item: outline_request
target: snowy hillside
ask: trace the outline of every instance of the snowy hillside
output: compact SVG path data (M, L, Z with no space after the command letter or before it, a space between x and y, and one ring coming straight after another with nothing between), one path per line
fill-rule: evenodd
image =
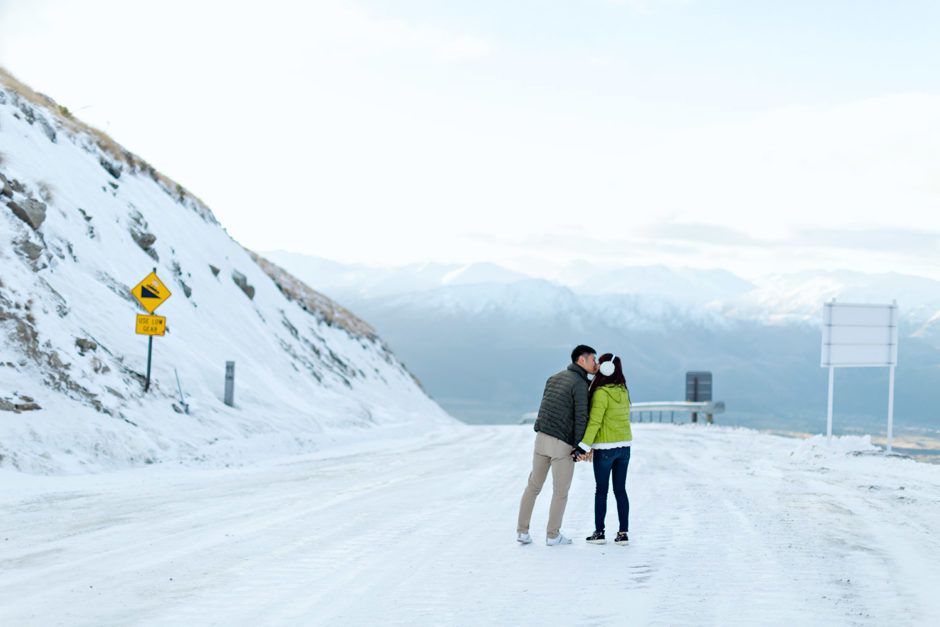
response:
M385 429L413 430L452 420L435 404L372 329L355 316L233 241L199 200L136 157L70 117L68 111L0 73L0 411L0 466L35 472L76 471L177 460L237 464L247 459L313 450L353 437L366 438ZM144 312L129 290L153 270L173 294L155 313L166 317L167 335L153 338L152 388L144 394L148 337L135 334L136 314ZM235 362L234 408L222 403L226 360ZM176 372L191 412L184 413Z
M576 465L562 529L575 543L550 547L543 544L552 482L540 494L532 519L533 544L522 546L514 542L519 500L531 467L532 426L474 427L439 432L372 450L357 443L332 452L219 472L147 468L104 475L52 478L0 472L0 507L3 512L0 625L533 625L629 625L930 626L940 624L940 535L940 467L882 455L863 437L792 439L721 427L637 424L627 483L630 505L630 545L587 545L583 539L593 531L594 478L589 464ZM608 495L607 530L617 523L614 498Z

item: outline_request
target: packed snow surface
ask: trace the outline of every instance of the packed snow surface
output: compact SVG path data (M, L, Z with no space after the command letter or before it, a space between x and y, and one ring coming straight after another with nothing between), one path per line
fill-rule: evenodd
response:
M940 467L884 455L863 437L792 439L718 426L637 424L627 485L631 503L630 546L588 545L583 540L593 529L593 477L589 464L577 465L562 532L576 539L571 546L547 547L543 540L551 489L550 480L539 497L532 523L533 545L521 546L514 541L518 503L529 471L534 437L531 426L470 427L459 425L369 444L352 441L331 451L224 470L157 466L93 475L41 476L1 472L0 625L376 625L547 625L935 625L940 623ZM608 531L616 531L616 508L609 496Z

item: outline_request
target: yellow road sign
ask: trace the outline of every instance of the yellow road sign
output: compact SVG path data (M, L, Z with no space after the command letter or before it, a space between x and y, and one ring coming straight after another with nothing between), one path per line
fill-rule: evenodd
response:
M162 282L157 276L155 272L151 272L145 279L132 289L132 293L146 310L152 314L156 308L171 296L171 292Z
M149 335L151 336L156 335L164 336L166 327L166 318L161 316L143 315L138 313L137 317L136 330L136 334Z

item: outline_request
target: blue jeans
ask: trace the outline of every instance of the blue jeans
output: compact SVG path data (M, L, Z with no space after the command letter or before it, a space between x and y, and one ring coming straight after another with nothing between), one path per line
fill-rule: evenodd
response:
M593 458L593 469L596 483L595 502L595 530L604 532L607 507L608 486L611 474L613 475L613 490L617 505L619 521L619 531L628 532L629 502L625 485L627 473L631 452L631 447L627 446L610 449L594 449Z

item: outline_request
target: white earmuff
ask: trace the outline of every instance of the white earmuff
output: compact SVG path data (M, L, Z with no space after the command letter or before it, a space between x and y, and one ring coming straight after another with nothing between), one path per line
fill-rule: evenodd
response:
M614 374L616 368L613 360L617 357L614 355L610 361L604 362L600 364L599 369L600 374L606 376L610 376Z

